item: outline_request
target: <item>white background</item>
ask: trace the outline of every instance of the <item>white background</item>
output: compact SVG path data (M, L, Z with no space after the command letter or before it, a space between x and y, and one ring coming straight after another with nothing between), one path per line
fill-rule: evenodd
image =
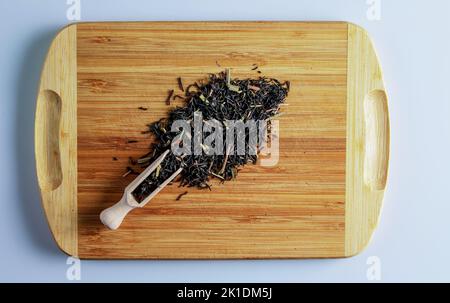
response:
M216 282L271 282L352 281L367 282L367 257L376 256L380 259L381 281L450 281L450 275L450 201L449 197L450 177L450 96L449 92L450 48L450 2L445 0L414 1L400 0L381 0L381 21L369 21L366 15L369 6L365 0L291 1L280 0L236 1L183 1L161 0L155 1L81 0L81 21L125 20L333 20L354 22L366 28L374 40L384 71L386 85L389 96L392 133L391 165L385 202L380 224L368 249L355 258L334 260L248 261L81 261L81 281ZM59 28L70 22L66 19L67 0L13 1L1 0L0 7L0 194L0 281L66 281L67 257L57 249L49 230L41 207L35 173L33 136L35 101L39 75L50 41Z

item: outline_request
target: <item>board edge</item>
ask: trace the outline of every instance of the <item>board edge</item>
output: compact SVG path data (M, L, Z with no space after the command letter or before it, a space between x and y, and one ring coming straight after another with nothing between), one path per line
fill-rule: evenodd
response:
M345 220L345 257L352 257L362 252L368 245L378 224L381 212L386 185L389 163L389 152L390 138L388 106L388 101L381 68L374 46L368 33L364 28L352 23L348 23L348 55L347 78L347 130L346 183ZM379 101L385 110L383 121L384 132L383 137L385 149L375 151L382 154L375 155L384 161L379 182L370 183L372 180L366 180L368 166L367 157L369 153L367 146L368 136L367 125L367 115L365 105L367 98L379 92L382 97ZM373 158L368 160L374 162Z
M52 235L59 249L68 255L78 256L77 190L77 45L77 22L66 26L57 33L50 45L42 70L36 104L35 123L35 151L36 171L41 197L41 201ZM51 127L46 116L54 111L47 111L49 100L45 97L48 95L56 96L60 102L59 116L56 120L58 129L54 132L47 132ZM60 178L54 185L48 186L48 180L56 181L54 177L47 175L59 171ZM53 162L47 159L52 152L57 156ZM59 161L57 168L47 166ZM48 145L49 141L57 142L53 145ZM52 134L58 138L49 138Z

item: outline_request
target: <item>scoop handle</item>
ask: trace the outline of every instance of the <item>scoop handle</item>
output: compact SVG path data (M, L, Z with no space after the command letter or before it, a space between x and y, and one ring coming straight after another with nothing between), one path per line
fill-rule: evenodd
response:
M128 213L136 207L130 206L127 202L126 194L124 194L121 200L114 205L102 211L100 215L100 219L103 224L112 230L116 230L121 224Z

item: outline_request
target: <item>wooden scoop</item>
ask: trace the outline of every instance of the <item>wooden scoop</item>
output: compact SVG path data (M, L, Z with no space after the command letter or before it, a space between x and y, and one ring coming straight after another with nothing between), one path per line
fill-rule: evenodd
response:
M115 230L119 227L126 215L132 210L136 208L141 208L143 207L182 171L181 167L167 179L149 195L146 199L139 203L134 197L132 193L158 166L165 158L170 151L171 150L167 150L155 161L148 167L133 181L125 188L124 194L120 201L114 205L102 211L100 217L101 222L110 229Z

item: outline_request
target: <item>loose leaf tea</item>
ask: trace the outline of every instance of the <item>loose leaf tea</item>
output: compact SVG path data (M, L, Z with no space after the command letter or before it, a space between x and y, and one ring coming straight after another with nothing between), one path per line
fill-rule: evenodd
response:
M191 84L184 88L184 106L172 109L167 117L149 125L150 132L156 137L156 141L151 147L152 151L137 160L137 163L143 167L147 167L175 143L184 144L179 142L181 137L192 136L182 130L171 131L175 121L188 121L194 130L193 122L196 115L202 115L204 126L210 121L219 122L212 129L218 127L224 130L228 129L227 121L267 121L270 128L270 119L279 113L280 107L287 97L290 85L288 81L282 83L276 79L261 77L254 79L231 79L230 71L210 75L206 81ZM210 147L204 144L200 144L202 150L198 153L176 155L171 151L161 163L132 193L138 202L142 202L159 186L180 168L184 168L179 177L180 186L193 186L204 189L210 189L209 179L216 178L225 181L235 178L238 172L238 168L248 163L256 163L258 156L258 152L252 153L246 148L244 153L238 153L238 144L224 145L221 153L210 153ZM244 136L246 144L251 140L248 131L244 133L234 133L234 140L239 136ZM201 142L212 133L201 131ZM195 140L189 140L193 151L195 148ZM170 98L173 94L173 89L169 93Z

